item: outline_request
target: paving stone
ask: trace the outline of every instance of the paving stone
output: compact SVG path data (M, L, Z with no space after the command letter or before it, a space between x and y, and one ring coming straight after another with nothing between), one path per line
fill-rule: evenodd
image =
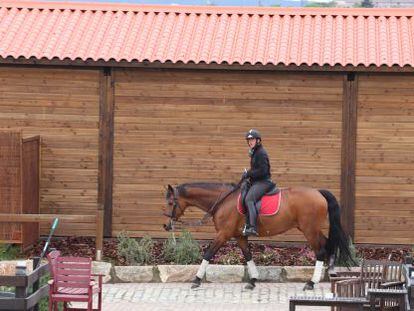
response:
M154 310L165 311L169 310L190 311L224 310L245 311L261 310L266 311L283 310L288 310L288 297L297 294L303 294L302 288L304 283L258 283L256 288L252 291L244 289L244 283L202 283L202 286L196 290L191 290L191 283L119 283L117 284L104 284L103 291L103 311L126 311L141 310L145 311ZM307 295L327 295L330 291L330 283L319 283L313 291L306 292ZM297 310L315 311L330 310L329 307L299 307Z

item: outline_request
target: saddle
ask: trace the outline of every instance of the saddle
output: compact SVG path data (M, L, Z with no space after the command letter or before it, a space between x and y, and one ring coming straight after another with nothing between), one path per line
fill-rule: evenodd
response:
M274 186L262 197L260 201L256 203L257 208L259 212L259 215L266 216L270 216L275 215L279 211L281 200L281 194L282 190ZM244 208L243 208L241 200L241 194L239 194L237 204L237 208L239 213L243 215L245 214Z

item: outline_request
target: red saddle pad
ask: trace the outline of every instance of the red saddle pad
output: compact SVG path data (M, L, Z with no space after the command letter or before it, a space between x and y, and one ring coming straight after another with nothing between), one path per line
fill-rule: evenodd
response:
M259 215L265 216L269 216L274 215L279 211L281 199L281 192L283 191L279 191L277 194L268 196L268 195L263 196L261 200L261 207L259 213ZM243 209L241 203L241 194L239 194L238 199L237 209L240 214L244 214Z

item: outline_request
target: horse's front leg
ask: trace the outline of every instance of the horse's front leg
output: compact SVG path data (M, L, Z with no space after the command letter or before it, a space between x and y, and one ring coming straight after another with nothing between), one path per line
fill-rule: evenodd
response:
M205 253L203 257L203 260L199 268L195 278L192 283L193 283L191 287L193 289L198 287L201 285L201 281L203 278L206 272L207 267L210 261L221 247L223 244L229 240L229 237L219 234L215 239L210 245L210 246Z
M249 275L249 281L247 285L246 284L245 289L252 289L255 287L255 283L258 279L259 275L257 268L253 260L248 243L248 238L243 236L236 238L238 244L242 251L247 264L248 271Z

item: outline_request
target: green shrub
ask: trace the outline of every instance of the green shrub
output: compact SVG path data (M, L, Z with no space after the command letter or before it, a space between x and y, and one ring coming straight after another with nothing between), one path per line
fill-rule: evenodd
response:
M190 232L183 230L176 247L175 263L179 264L189 264L198 263L202 258L198 242L193 239Z
M39 302L39 311L48 311L49 309L49 298L47 297L43 297ZM60 302L58 304L58 311L63 311L63 304L64 303ZM70 302L69 305L70 307Z
M173 262L175 261L175 257L177 242L174 235L172 233L165 242L164 242L162 250L162 255L164 259L168 262Z
M198 242L193 239L190 232L183 230L180 237L177 240L172 234L163 245L163 256L166 261L172 262L178 264L190 264L199 263L202 258Z
M151 264L154 258L152 253L154 244L151 238L147 235L142 238L138 241L136 239L130 238L123 230L118 236L118 243L117 247L119 255L124 257L128 265L140 265Z
M0 261L3 260L11 260L18 259L22 256L20 252L20 248L18 246L10 244L0 244Z

